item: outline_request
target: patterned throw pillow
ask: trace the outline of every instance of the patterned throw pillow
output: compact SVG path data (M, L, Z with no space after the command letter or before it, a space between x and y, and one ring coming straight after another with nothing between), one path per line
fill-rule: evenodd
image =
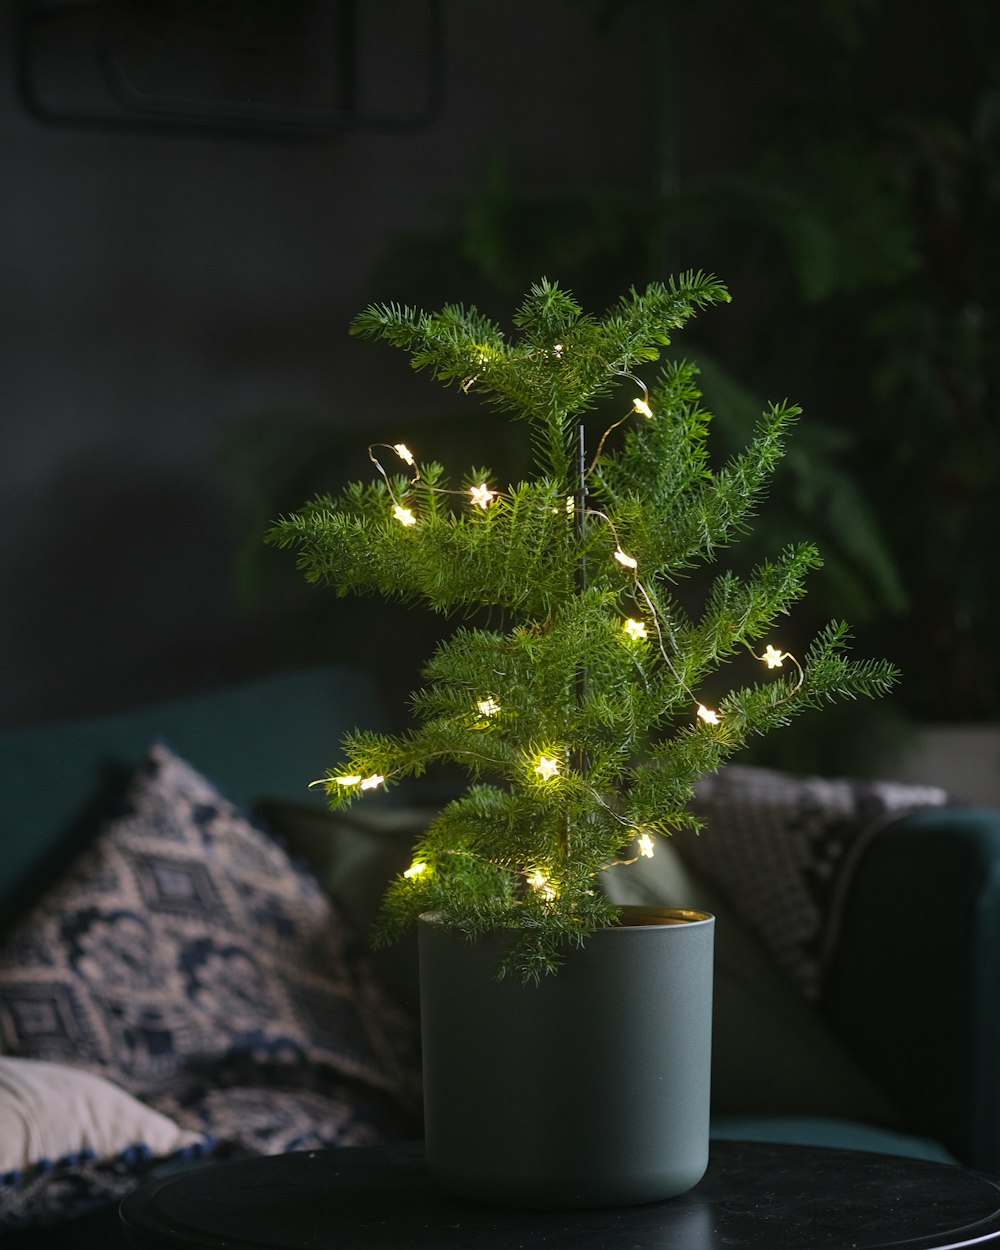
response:
M242 1150L272 1152L300 1144L355 1144L400 1134L419 1102L419 1070L414 1023L388 1001L370 976L361 945L309 872L296 866L281 847L227 802L207 780L163 745L155 745L135 777L122 810L11 935L0 955L0 1053L74 1064L111 1078L135 1096L192 1128L210 1132ZM261 1107L273 1105L273 1133L261 1119ZM256 1108L243 1134L239 1106ZM297 1096L301 1132L295 1128Z
M949 795L941 789L887 781L800 777L765 768L728 766L701 781L691 808L706 824L700 837L678 839L678 849L685 859L724 893L742 920L760 938L782 970L805 999L820 999L825 977L839 938L842 912L855 867L873 836L920 808L948 803Z
M204 1156L212 1149L212 1139L203 1134L184 1130L167 1117L147 1107L110 1082L85 1071L43 1061L0 1058L0 1226L44 1223L117 1200L148 1173L153 1160L180 1161Z

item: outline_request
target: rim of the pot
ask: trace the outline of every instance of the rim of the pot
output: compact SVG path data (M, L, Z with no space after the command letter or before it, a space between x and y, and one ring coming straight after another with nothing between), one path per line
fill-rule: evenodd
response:
M650 904L624 904L619 907L620 922L617 928L704 923L714 921L714 914L702 909L672 907Z
M620 924L598 928L597 932L613 932L630 929L711 923L716 919L712 913L701 909L672 907L650 904L623 904L618 907ZM446 923L440 910L421 913L418 920L430 925ZM509 926L513 931L516 926Z

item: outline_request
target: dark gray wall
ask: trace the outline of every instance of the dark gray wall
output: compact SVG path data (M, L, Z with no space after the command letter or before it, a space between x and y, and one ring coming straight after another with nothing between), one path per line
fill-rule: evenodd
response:
M238 425L266 410L311 414L346 430L377 425L399 406L428 404L430 384L411 377L386 347L374 352L347 336L348 321L369 299L421 296L396 290L381 265L399 232L432 229L476 174L483 154L499 143L516 148L520 176L545 188L584 179L640 185L648 177L643 162L641 14L634 13L612 32L596 32L588 8L550 0L506 0L501 6L452 0L443 5L444 61L440 110L430 123L412 130L347 129L327 142L303 145L52 125L30 115L18 91L14 6L7 5L0 80L0 719L5 723L111 709L260 669L286 658L285 603L260 603L248 614L235 601L233 565L243 523L242 485L219 468L219 443ZM388 40L360 66L361 89L377 96L414 70L404 49ZM57 65L44 84L53 99L66 79Z
M337 488L356 471L368 474L363 446L370 438L405 437L459 403L388 349L349 338L349 319L372 299L435 305L478 299L458 249L439 249L492 153L504 151L518 191L552 195L583 186L633 196L633 205L704 176L738 174L765 146L776 126L822 135L824 115L898 112L907 125L939 114L957 123L959 140L976 132L976 100L996 78L995 50L974 41L971 0L950 12L932 0L787 6L778 0L441 0L440 72L432 79L438 107L423 125L346 127L321 143L51 123L27 107L19 83L17 5L0 0L0 724L113 709L311 657L349 655L409 677L440 624L368 603L334 602L322 621L313 610L319 592L299 584L289 555L264 552L260 498L282 479L286 438L301 419L316 423L297 441L308 462L314 437L316 469L308 488ZM863 302L825 308L790 301L769 246L736 219L724 237L694 216L660 253L635 248L635 271L616 272L599 297L690 266L716 271L732 286L735 303L714 321L722 360L771 399L789 393L813 421L857 427L854 460L866 495L885 521L910 517L914 494L931 497L912 473L887 488L873 471L893 454L897 438L935 464L940 435L920 429L903 409L878 413L867 390ZM406 115L423 99L420 0L354 0L360 35L354 64L358 105L369 112ZM210 25L248 11L312 13L294 33L282 81L300 85L302 101L344 79L335 19L349 0L189 1ZM98 61L83 36L46 41L33 64L37 96L55 111L107 113ZM936 671L922 613L860 621L835 585L836 610L876 634L859 633L859 651L889 654L912 673ZM188 87L183 59L139 25L139 63L159 88ZM472 437L487 432L488 415L464 422L470 445L419 449L460 469L479 459ZM236 593L248 551L278 573L248 602ZM538 256L542 272L579 290L557 235ZM950 591L925 590L918 561L903 571L913 603L948 599ZM91 10L89 0L30 0L29 10ZM400 240L426 239L423 267L404 262ZM175 0L132 7L141 14L173 10ZM285 448L276 447L274 415L284 413Z

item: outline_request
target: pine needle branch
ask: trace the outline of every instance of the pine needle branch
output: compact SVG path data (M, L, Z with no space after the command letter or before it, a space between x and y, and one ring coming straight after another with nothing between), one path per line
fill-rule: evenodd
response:
M486 400L529 425L534 462L529 479L500 491L484 468L467 471L456 487L436 460L390 475L374 455L378 477L317 498L274 523L267 540L294 553L305 579L344 594L373 594L455 615L485 607L500 610L502 628L456 628L428 660L412 703L413 727L393 736L357 731L343 742L343 762L322 779L332 806L344 806L441 763L458 764L470 787L434 819L414 849L414 861L387 891L379 933L385 941L429 909L472 936L502 926L519 932L506 970L532 981L557 968L563 950L616 916L597 884L609 865L633 862L652 836L698 827L688 807L696 783L748 743L805 711L837 700L883 696L898 676L886 661L850 660L848 626L836 621L820 632L800 663L769 644L763 658L786 667L724 696L715 711L702 706L697 691L734 654L764 638L801 597L820 556L810 543L796 544L742 576L716 568L699 616L683 609L675 585L701 565L715 565L721 551L749 526L768 489L800 410L785 402L766 410L744 449L714 471L709 454L711 415L703 408L695 366L681 360L662 365L642 404L616 422L598 444L581 493L576 443L582 415L622 385L643 386L633 371L657 360L662 349L696 312L730 298L717 278L694 271L628 294L602 316L587 315L571 294L545 278L533 286L514 315L510 337L475 309L452 304L432 314L397 304L373 304L353 322L352 332L407 351L414 368Z

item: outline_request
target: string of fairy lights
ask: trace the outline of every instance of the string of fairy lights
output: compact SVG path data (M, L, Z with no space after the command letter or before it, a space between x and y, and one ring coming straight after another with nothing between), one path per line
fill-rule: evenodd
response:
M639 575L639 561L623 548L613 521L602 511L585 507L583 517L598 519L608 527L615 545L610 557L632 576L636 600L641 602L654 631L659 654L694 705L696 721L708 726L721 725L722 713L702 703L678 673L668 647L668 637L676 649L671 630ZM407 529L420 525L420 518L394 490L392 478L375 452L380 449L393 452L412 472L409 488L421 480L420 469L412 452L404 442L371 444L367 455L386 484L392 518ZM584 484L598 467L609 436L633 416L655 420L647 388L640 378L621 370L612 372L635 383L642 393L634 397L630 409L603 432L592 460L583 475ZM636 837L636 856L616 861L608 867L635 863L640 858L654 855L654 842L649 833L617 813L594 789L590 793L609 814L633 831ZM782 668L787 660L797 671L797 683L782 701L788 701L804 683L804 670L794 654L768 643L760 656L747 645L748 653L771 670ZM484 481L461 490L438 487L425 487L439 494L465 497L470 507L485 512L503 495ZM371 791L381 787L387 779L380 773L338 775L312 783ZM557 756L540 752L529 767L540 783L555 783L563 774L563 765ZM523 873L528 885L544 899L554 899L557 891L544 867L532 866ZM621 625L627 644L639 644L649 641L649 628L645 620L626 616ZM503 708L493 695L483 695L475 704L481 727L500 714ZM416 861L402 875L410 880L424 874L429 865ZM567 514L574 515L576 502L571 494L566 501Z

